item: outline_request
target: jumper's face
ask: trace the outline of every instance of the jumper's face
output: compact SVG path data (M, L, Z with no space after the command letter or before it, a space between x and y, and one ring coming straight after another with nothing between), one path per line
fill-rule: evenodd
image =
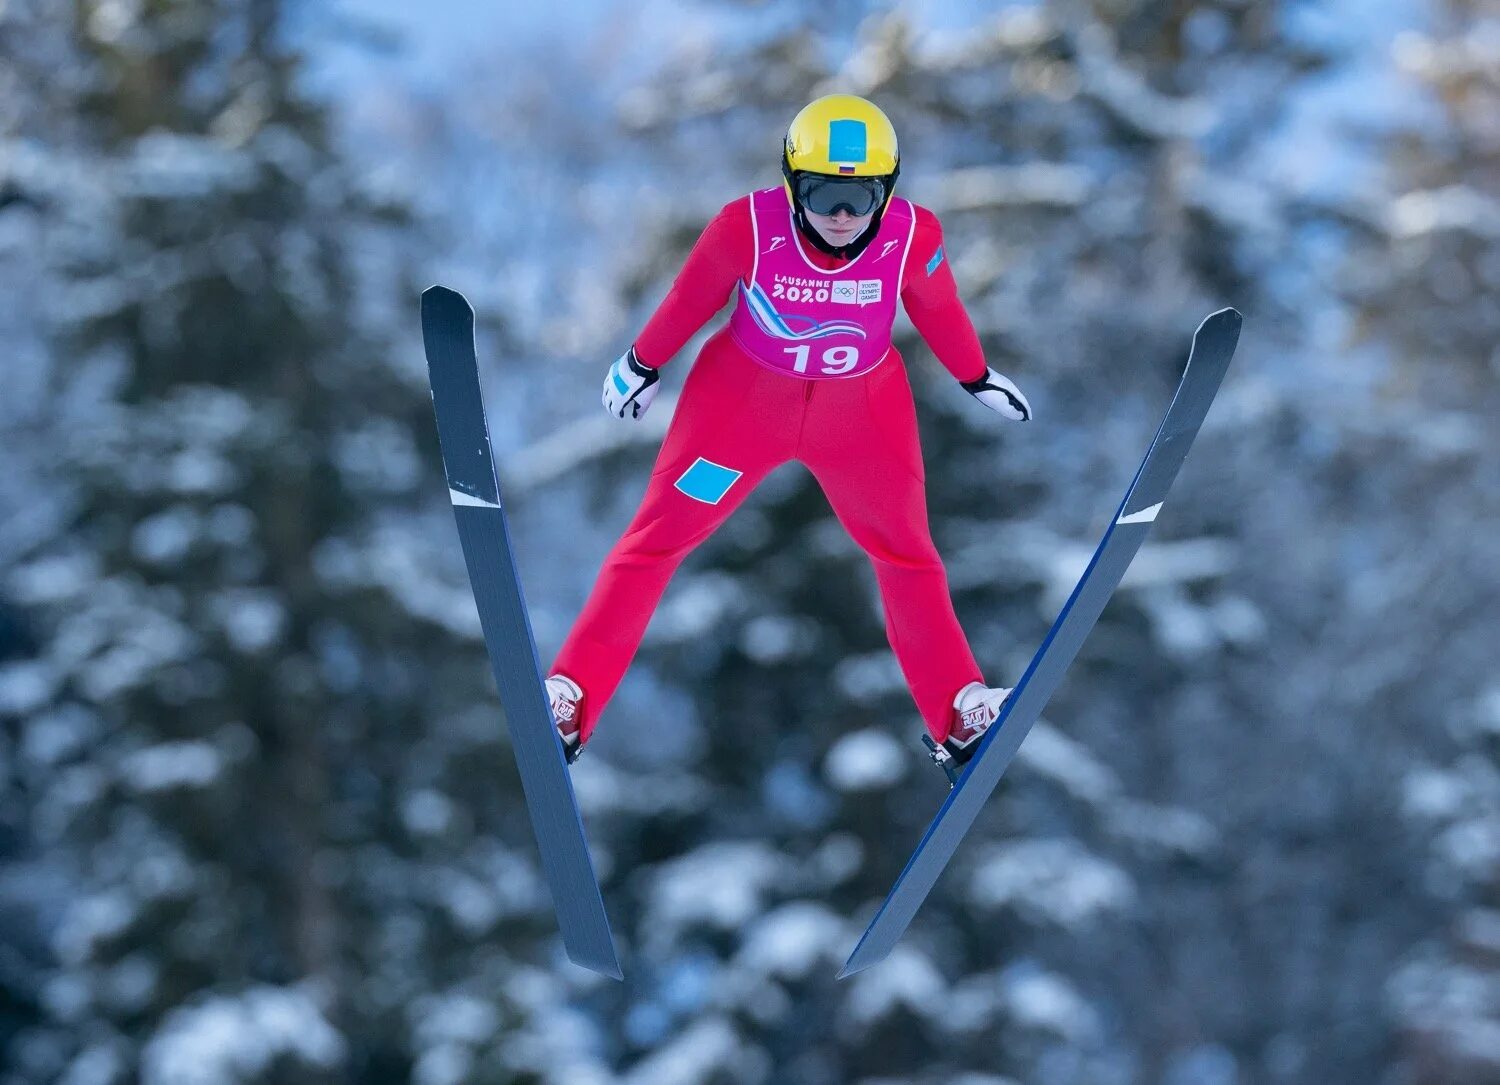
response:
M821 215L808 210L804 212L807 219L829 245L836 247L846 246L858 238L874 217L874 213L858 216L851 215L847 209L840 208L832 215Z

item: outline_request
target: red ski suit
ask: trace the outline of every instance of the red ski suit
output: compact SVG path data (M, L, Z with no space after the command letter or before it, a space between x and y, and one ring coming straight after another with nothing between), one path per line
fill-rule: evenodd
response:
M949 733L957 690L983 676L954 613L944 568L931 537L925 500L925 477L913 400L903 360L894 348L874 370L851 378L813 380L770 370L749 355L724 328L706 342L689 372L639 510L605 561L587 602L549 670L572 678L584 690L580 739L586 741L630 663L671 576L688 553L711 535L769 472L792 459L811 471L840 522L871 560L882 600L888 639L928 730L939 742ZM723 306L737 286L752 276L756 243L748 196L727 204L703 231L667 296L634 344L639 361L660 368ZM944 367L962 382L977 379L987 372L982 350L943 253L941 227L932 212L912 204L916 219L900 282L900 299L913 323ZM678 485L701 459L742 473L711 503ZM793 241L816 267L837 270L844 262L815 249L793 229Z

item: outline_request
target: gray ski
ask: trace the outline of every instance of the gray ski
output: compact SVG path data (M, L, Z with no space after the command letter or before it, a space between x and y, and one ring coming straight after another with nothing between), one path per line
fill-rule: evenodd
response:
M1171 404L1124 499L1089 564L1035 656L959 778L885 900L838 975L842 978L883 960L894 948L1001 778L1111 596L1151 527L1217 392L1237 344L1242 320L1238 311L1227 307L1208 316L1196 330L1188 362Z
M622 975L559 737L555 731L505 519L484 412L475 350L473 310L462 294L434 285L423 293L421 307L423 334L443 462L458 531L493 673L505 712L524 793L567 954L574 963L619 980Z

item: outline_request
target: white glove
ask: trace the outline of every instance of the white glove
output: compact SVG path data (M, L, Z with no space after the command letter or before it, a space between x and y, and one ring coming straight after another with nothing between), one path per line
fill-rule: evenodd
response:
M607 412L616 417L638 419L643 416L654 398L660 378L658 371L641 364L632 347L610 367L603 384L602 402Z
M988 366L986 375L971 382L961 382L961 386L985 406L1012 420L1027 421L1032 417L1031 409L1025 397L1012 381Z

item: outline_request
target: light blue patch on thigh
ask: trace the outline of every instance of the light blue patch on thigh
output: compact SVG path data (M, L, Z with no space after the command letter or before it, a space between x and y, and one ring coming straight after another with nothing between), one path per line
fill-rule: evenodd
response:
M718 504L743 473L717 464L700 457L676 480L675 485L680 491L697 500L711 504Z

